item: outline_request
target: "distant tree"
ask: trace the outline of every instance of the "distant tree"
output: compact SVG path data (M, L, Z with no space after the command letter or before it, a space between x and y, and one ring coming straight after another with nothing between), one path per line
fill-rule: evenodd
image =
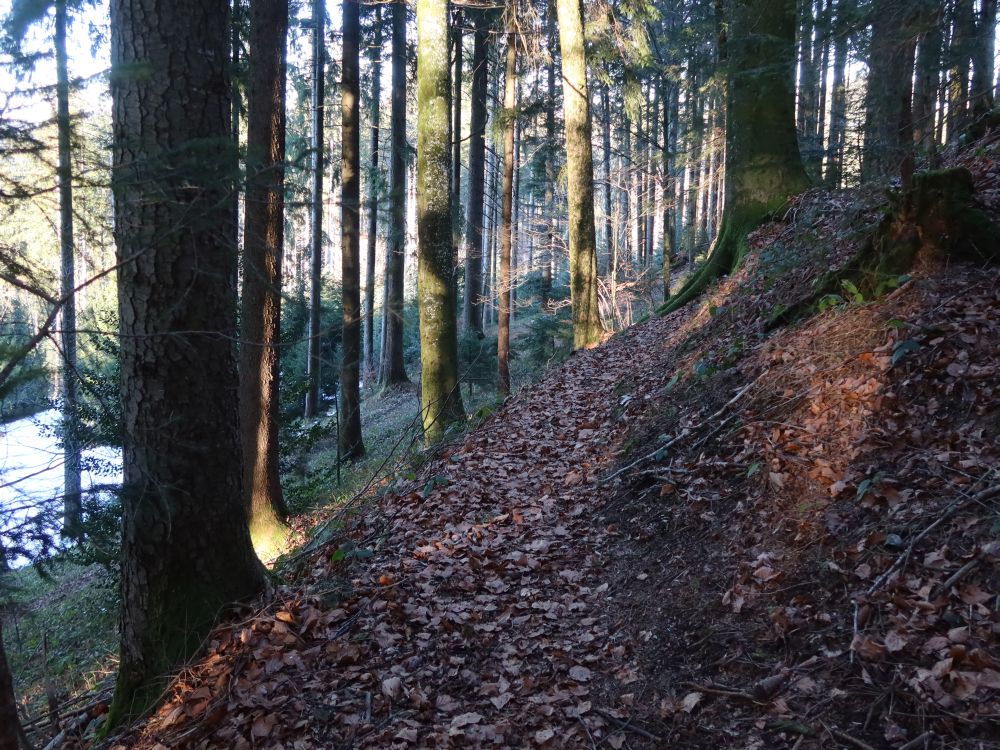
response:
M67 32L70 10L78 10L89 4L89 0L14 0L5 22L7 37L15 52L19 52L20 43L29 28L43 20L50 9L54 10L53 45L56 67L56 97L57 107L59 222L60 266L60 295L64 301L60 315L60 398L62 413L61 435L64 455L63 534L69 538L77 538L82 530L81 471L81 452L78 421L78 371L75 275L72 146L72 124L69 105L70 84L67 49Z
M371 159L367 190L368 218L364 319L363 367L365 380L370 383L375 371L374 356L374 324L375 274L379 210L379 192L381 184L379 165L380 144L382 46L382 8L380 4L374 6L373 39L369 49L372 73L371 107L370 111L371 137L370 143Z
M165 675L197 648L224 604L256 596L265 587L264 570L253 553L243 504L241 450L237 426L236 307L237 248L229 196L233 188L235 159L230 130L230 17L228 0L181 0L152 4L136 0L110 1L112 70L114 199L118 268L123 428L121 643L118 678L107 727L142 713L161 692Z
M384 308L384 325L379 380L383 387L391 387L409 382L405 369L403 354L404 267L406 238L406 3L398 0L392 4L392 78L390 138L390 213L386 267L386 298Z
M588 90L582 0L556 0L562 57L563 103L566 142L570 272L574 342L574 348L591 347L599 342L602 331L598 305L597 251L594 212L593 165L591 137L590 100Z
M803 191L809 184L799 151L795 125L795 92L793 80L795 49L795 7L785 0L733 0L730 7L729 28L726 39L725 64L728 70L726 194L722 220L713 251L703 266L660 311L666 313L681 307L703 291L711 281L739 266L746 252L746 236L752 229L787 202L788 198Z
M511 268L512 250L515 159L516 98L517 76L517 40L515 6L511 5L507 10L507 41L504 74L504 93L502 118L503 128L503 174L500 234L498 329L498 391L503 395L509 395L511 387L509 360L510 349L511 294L513 283Z
M283 533L287 512L280 483L278 434L280 402L281 291L284 232L284 197L286 46L289 0L250 0L250 15L247 132L247 180L245 202L243 277L240 320L240 428L242 439L245 504L252 537L258 548L273 551Z
M341 456L348 459L361 458L365 452L362 436L360 401L361 310L360 305L360 76L359 55L360 33L360 8L358 0L343 0L343 48L341 96L342 102L342 195L341 199L343 324L341 368L339 393L340 425L338 437Z
M325 25L325 3L321 0L313 0L312 11L312 125L311 129L312 175L312 191L310 221L311 244L310 255L310 285L307 367L308 384L304 412L305 417L312 418L318 415L320 403L320 381L322 334L321 329L323 238L323 183L325 142L324 137L324 115L326 60L324 31Z
M471 111L469 157L469 197L465 239L466 266L465 271L464 322L466 329L483 333L483 272L483 222L485 199L486 163L486 133L488 114L488 59L491 18L485 10L474 15L475 26L472 67Z
M458 384L457 329L453 277L451 182L451 146L449 138L448 0L417 0L417 139L418 302L420 311L421 377L421 406L424 431L428 441L438 440L450 425L464 420L464 410Z

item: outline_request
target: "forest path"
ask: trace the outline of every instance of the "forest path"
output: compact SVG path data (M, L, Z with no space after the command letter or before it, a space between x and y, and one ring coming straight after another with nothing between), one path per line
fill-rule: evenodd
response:
M423 746L590 747L616 721L601 711L600 694L613 681L635 681L634 667L626 663L626 647L616 646L602 573L608 532L594 521L607 499L598 478L612 466L624 424L617 418L621 403L648 396L660 379L645 376L659 369L667 337L667 324L659 318L616 337L600 348L582 352L509 400L497 414L423 474L434 491L387 498L381 509L389 523L376 555L354 586L369 593L354 630L369 637L365 654L350 672L330 677L355 709L338 712L347 743L357 747ZM367 689L358 684L359 673L367 673Z
M665 380L662 357L683 332L675 317L669 322L658 318L625 331L598 348L580 352L513 397L483 425L423 467L415 491L387 494L360 511L353 532L354 552L330 545L309 558L291 583L280 588L274 603L246 620L216 629L204 657L176 679L169 699L149 721L118 740L117 748L392 748L499 747L507 748L622 747L626 736L642 742L642 732L611 706L622 693L637 691L640 677L622 630L626 616L613 608L605 566L613 560L614 528L604 528L598 518L610 496L599 480L614 467L628 418Z

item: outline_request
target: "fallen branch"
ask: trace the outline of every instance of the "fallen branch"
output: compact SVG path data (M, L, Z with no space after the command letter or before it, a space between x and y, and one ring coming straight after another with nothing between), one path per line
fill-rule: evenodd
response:
M692 430L684 429L678 435L657 447L654 451L617 470L599 481L599 485L609 482L633 468L654 458L690 434ZM712 423L730 407L740 399L770 371L765 369L758 377L741 389L717 411L702 421L702 425ZM720 428L724 425L719 425L716 429ZM732 418L726 419L726 423ZM712 435L715 431L708 436Z
M632 723L631 720L624 720L608 712L598 708L591 709L603 718L613 723L621 731L628 731L658 743L663 742L660 737Z

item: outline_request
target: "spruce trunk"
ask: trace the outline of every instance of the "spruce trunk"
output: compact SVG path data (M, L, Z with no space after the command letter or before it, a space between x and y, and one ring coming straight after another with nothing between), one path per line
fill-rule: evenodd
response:
M321 343L320 316L322 300L324 136L325 86L325 43L324 39L325 9L322 0L313 0L312 17L312 72L313 78L311 115L312 119L311 135L312 167L311 241L308 343L307 352L307 377L308 383L304 414L307 419L318 416L320 401L321 363L320 353Z
M371 119L371 168L368 183L368 221L364 318L364 379L369 385L375 371L374 358L374 324L375 274L378 224L379 162L381 95L381 61L382 39L381 5L375 5L374 38L371 48L371 58L373 79L372 88Z
M243 279L240 320L240 429L242 441L244 502L254 543L264 556L274 553L284 535L284 523L287 513L280 482L278 433L280 404L280 330L284 211L286 40L288 17L288 0L254 0L250 7L250 40L248 104L247 177L244 228Z
M512 250L515 155L516 99L516 78L517 36L514 30L516 26L512 9L508 8L509 13L504 84L503 135L503 164L502 207L500 223L500 251L498 288L499 294L498 317L498 390L501 395L509 395L511 387L509 363L510 347L511 293L512 283L511 262Z
M365 452L362 436L360 397L361 316L360 303L360 88L359 73L360 7L357 0L343 0L343 49L341 103L342 109L342 171L341 221L342 317L341 365L339 396L339 442L340 456L345 459L360 459Z
M405 371L403 355L404 305L404 280L406 225L406 4L401 0L392 4L392 79L390 137L390 214L386 268L386 296L384 333L382 346L380 382L383 387L392 387L410 382Z
M476 15L472 67L471 112L469 158L469 199L465 240L465 274L464 323L467 330L483 333L483 307L482 303L483 287L482 259L484 203L487 111L489 19L484 12Z
M243 502L236 352L236 232L230 204L236 161L230 133L229 4L224 0L182 0L151 5L133 0L114 0L110 3L113 119L113 184L118 269L123 429L121 643L118 679L107 727L142 713L161 692L166 675L196 650L222 608L230 602L249 599L265 589L264 572L252 549Z

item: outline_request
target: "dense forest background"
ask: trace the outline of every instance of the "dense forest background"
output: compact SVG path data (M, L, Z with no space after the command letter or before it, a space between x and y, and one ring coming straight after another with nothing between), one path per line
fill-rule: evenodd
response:
M586 352L654 317L672 321L670 332L643 342L685 356L680 315L707 292L710 320L753 315L755 343L732 321L690 369L699 378L724 373L775 330L829 310L891 296L923 268L929 247L948 263L996 261L997 233L987 196L999 91L996 0L678 0L334 3L286 1L15 0L1 4L0 138L0 417L10 441L38 441L34 463L0 462L0 606L17 615L28 574L61 579L101 568L101 645L118 643L113 699L102 704L100 736L143 715L162 693L165 676L198 650L222 608L274 589L266 564L298 565L349 524L322 514L421 478L424 498L446 483L425 467L510 406L565 362L572 372ZM46 634L12 658L35 700L56 708ZM6 657L0 670L0 749L17 746L14 728L39 706L14 700ZM807 278L810 284L741 314L717 294L738 279L765 295ZM677 386L651 359L636 373L657 400ZM858 253L840 258L824 224L835 211L843 220L838 238L866 238ZM662 460L673 439L610 474L612 480ZM923 345L916 335L896 341L891 366ZM795 240L760 240L776 224L795 228ZM343 543L336 564L368 551ZM55 650L79 638L77 630L62 630ZM629 409L618 380L604 389ZM763 474L783 488L786 474L774 467ZM810 246L809 264L788 249Z

